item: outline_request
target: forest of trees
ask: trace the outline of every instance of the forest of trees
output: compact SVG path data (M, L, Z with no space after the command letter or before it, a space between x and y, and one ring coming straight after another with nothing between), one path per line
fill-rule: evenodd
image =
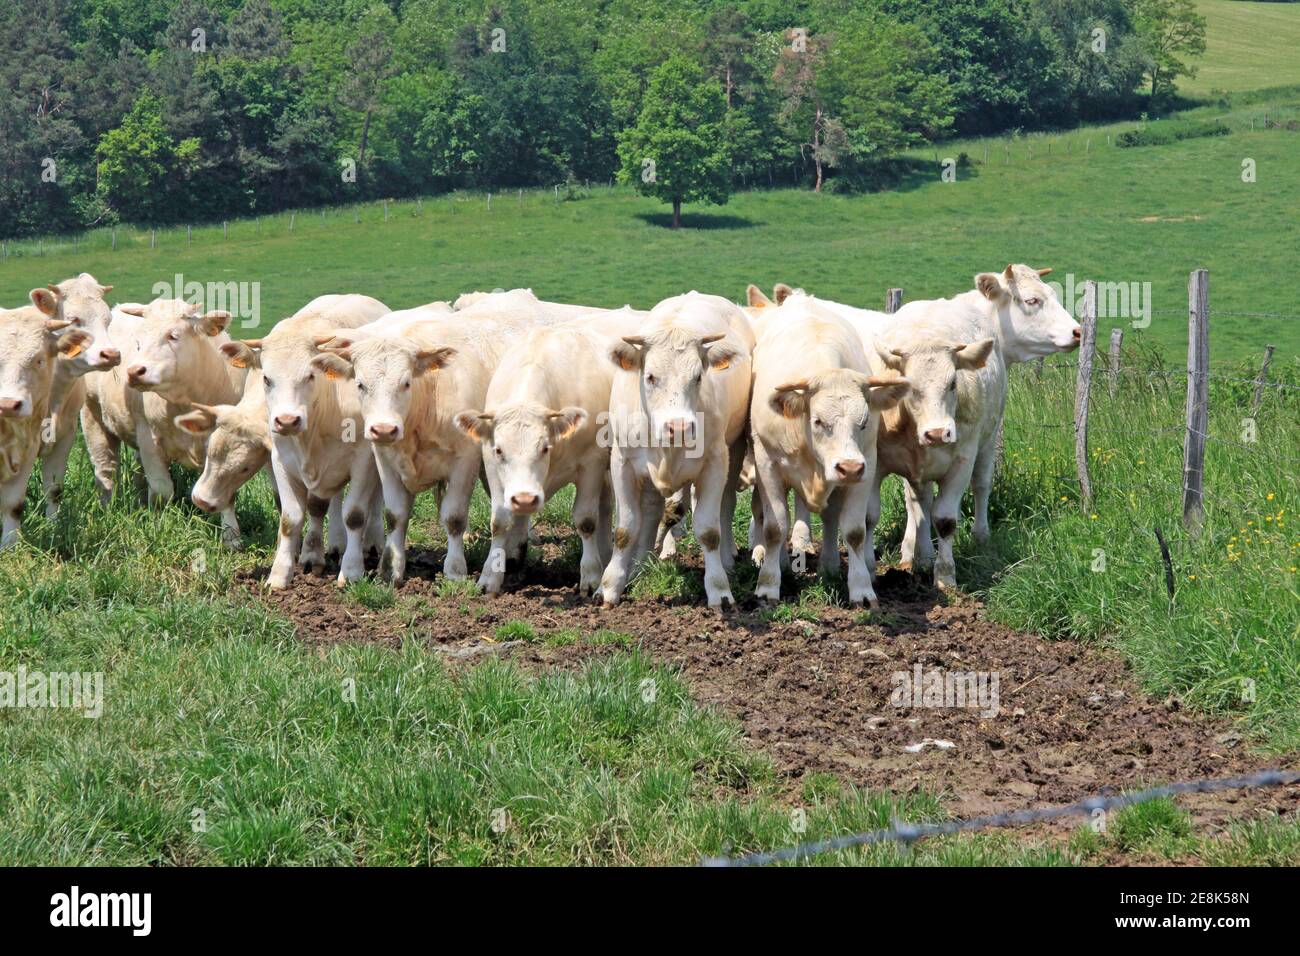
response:
M48 233L113 222L195 222L285 208L476 187L522 187L619 178L669 202L723 201L731 189L772 183L844 190L875 182L900 150L942 137L1069 125L1157 108L1196 49L1198 24L1192 0L0 0L0 237Z

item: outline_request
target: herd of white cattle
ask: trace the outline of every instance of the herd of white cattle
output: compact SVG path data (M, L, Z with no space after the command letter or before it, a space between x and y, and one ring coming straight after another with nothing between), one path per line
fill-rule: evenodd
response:
M702 555L708 605L734 603L728 578L737 552L732 530L738 490L754 486L748 545L759 568L757 596L775 601L791 554L811 551L810 512L822 516L821 571L838 574L845 543L849 599L875 606L873 530L879 518L881 481L893 473L903 478L908 521L901 553L904 568L932 568L939 587L955 586L953 542L964 492L973 489L973 536L987 538L989 495L1007 389L1007 365L1078 347L1081 330L1036 269L1013 265L975 276L975 288L948 299L909 302L893 315L839 304L778 284L771 300L751 284L745 307L698 291L665 299L647 312L542 302L529 290L475 293L398 312L360 293L317 297L258 340L234 341L226 331L231 316L174 299L109 307L106 287L88 274L30 292L31 305L0 312L0 548L16 542L31 473L40 460L47 514L57 514L67 462L80 421L102 501L113 495L123 442L138 451L150 506L172 498L171 464L202 471L191 498L202 511L220 513L225 543L239 547L235 493L259 471L269 467L282 515L268 586L286 588L298 567L324 570L327 552L340 556L339 585L362 578L367 550L382 553L381 573L395 584L405 577L407 528L416 494L436 488L448 546L442 572L451 579L468 576L464 540L474 483L482 479L491 496L491 546L477 583L489 593L502 589L507 561L525 559L532 516L562 487L576 486L572 518L582 544L578 588L612 606L620 601L638 562L657 548L670 554L688 506Z

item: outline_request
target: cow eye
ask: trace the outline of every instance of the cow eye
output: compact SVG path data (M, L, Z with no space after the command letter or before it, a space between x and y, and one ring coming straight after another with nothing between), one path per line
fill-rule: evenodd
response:
M544 445L541 449L541 454L544 455L548 454L550 450L550 445Z
M504 460L504 452L499 448L494 449L496 455L498 459Z
M645 378L646 383L652 386L657 384L657 378L652 374L647 374Z
M264 388L268 390L272 390L274 382L264 375L263 380Z
M364 393L367 391L367 387L362 383L358 381L357 384L358 391Z
M1025 300L1027 305L1032 307L1036 307L1041 304L1041 299L1036 297L1032 297Z
M955 377L949 382L948 388L949 391L956 391L957 383Z

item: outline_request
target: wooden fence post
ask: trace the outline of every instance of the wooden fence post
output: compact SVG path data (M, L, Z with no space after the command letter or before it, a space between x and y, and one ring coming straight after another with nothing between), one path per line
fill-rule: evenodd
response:
M1188 287L1189 303L1186 421L1183 478L1183 521L1191 529L1198 528L1203 517L1203 489L1205 446L1208 427L1209 306L1208 269L1197 269L1190 274Z
M156 229L151 229L151 249L156 247L156 234L157 230Z
M384 201L384 221L387 222L389 218L389 202L386 198Z
M228 240L228 221L223 221L223 241Z
M187 225L187 246L192 245L192 225Z
M1080 503L1085 510L1090 507L1092 495L1089 472L1088 447L1087 439L1090 389L1092 377L1096 335L1096 281L1090 279L1084 283L1084 300L1079 320L1081 327L1081 341L1079 352L1074 415L1075 453L1080 491Z
M902 288L892 288L887 290L886 302L884 311L890 315L898 311L902 304L903 292Z
M291 212L291 217L289 227L289 231L293 231L295 226L296 218L296 212Z
M111 246L113 252L116 248L116 243L117 229L115 225L112 229L112 241Z
M1117 389L1120 371L1123 327L1112 329L1108 357L1108 371L1109 393L1113 397Z
M1269 366L1274 349L1274 345L1267 345L1259 374L1256 380L1250 417L1256 419L1263 397L1263 390L1266 383Z

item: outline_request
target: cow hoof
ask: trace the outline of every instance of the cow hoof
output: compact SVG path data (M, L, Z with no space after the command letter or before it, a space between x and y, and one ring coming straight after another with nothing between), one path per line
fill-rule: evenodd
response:
M755 596L760 600L769 604L779 604L780 600L779 586L766 586L756 589Z

